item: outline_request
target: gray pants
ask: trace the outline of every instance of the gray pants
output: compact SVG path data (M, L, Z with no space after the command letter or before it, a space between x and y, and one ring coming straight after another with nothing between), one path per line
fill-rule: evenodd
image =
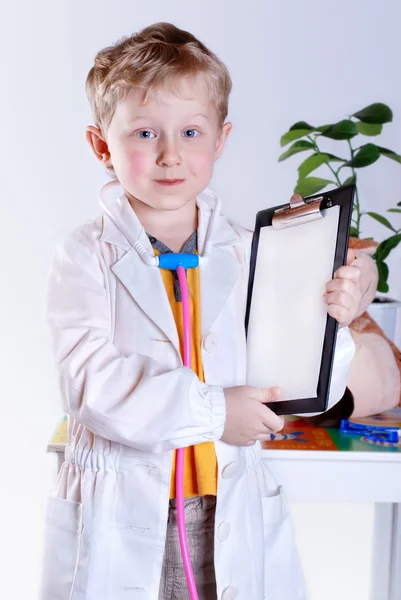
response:
M199 600L216 600L217 596L216 589L214 565L214 529L216 500L215 496L200 496L184 500L185 519L190 556L199 598ZM178 534L176 500L170 500L166 542L159 595L159 600L190 600L181 554Z

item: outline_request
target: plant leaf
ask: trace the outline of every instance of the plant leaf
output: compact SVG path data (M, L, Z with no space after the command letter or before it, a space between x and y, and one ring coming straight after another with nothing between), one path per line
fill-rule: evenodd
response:
M323 164L327 163L329 160L329 156L324 153L316 153L305 160L298 168L299 176L299 180L303 179L310 173Z
M386 240L386 248L390 248L390 250L394 249L401 241L401 234L399 233L391 237Z
M313 194L319 191L325 187L329 184L335 184L330 180L323 179L314 177L310 177L308 178L302 179L298 181L296 186L294 190L295 193L299 193L305 197Z
M351 226L350 229L350 236L357 238L359 238L358 231L356 227Z
M279 157L279 162L280 162L297 153L300 152L311 149L314 149L314 145L310 142L306 140L300 140L296 142Z
M378 257L378 260L384 260L390 253L394 248L396 248L401 241L401 235L399 233L395 235L388 238L379 244L379 245L376 249L375 256Z
M389 287L387 283L388 282L383 282L379 279L377 289L378 292L385 293L389 292Z
M345 187L351 185L355 185L356 183L356 175L353 175L348 178L342 183L342 187Z
M396 232L396 231L392 226L390 222L384 217L381 215L374 212L369 212L365 213L367 214L394 232Z
M365 123L374 124L383 124L392 121L393 114L390 108L386 104L380 103L374 103L357 112L353 116L357 118L361 121Z
M327 125L320 126L315 128L315 130L322 133L332 127L333 127L333 124L325 124Z
M344 120L332 125L328 125L317 128L325 138L326 137L336 140L345 140L350 139L357 135L358 131L355 122L348 120Z
M385 260L389 254L391 249L387 249L384 243L381 243L376 249L374 254L376 261L380 262Z
M327 164L329 162L345 162L345 160L335 156L331 154L323 153L315 153L307 158L298 168L299 176L299 180L303 179L310 173L323 164Z
M312 126L306 122L302 121L296 123L290 127L289 131L298 130L305 130L314 131L314 127Z
M289 131L281 137L280 144L282 147L293 141L297 139L305 136L310 133L310 129L299 129L295 130Z
M352 159L344 165L355 168L360 168L365 167L375 162L379 159L380 155L379 148L375 145L370 143L362 146Z
M401 213L401 209L393 208L392 209L388 209L387 213L388 212L395 213Z
M389 287L387 283L388 276L389 274L389 270L387 265L385 262L378 260L380 261L376 261L376 264L378 269L379 279L377 289L379 291L385 293L389 291Z
M360 121L356 123L356 125L357 129L360 134L368 136L375 136L379 135L382 131L382 124L378 124L366 123Z
M378 147L380 154L398 162L401 163L401 156L390 150L385 148L379 147Z
M382 293L385 293L389 292L389 287L387 283L388 282L383 282L379 279L378 285L376 290Z

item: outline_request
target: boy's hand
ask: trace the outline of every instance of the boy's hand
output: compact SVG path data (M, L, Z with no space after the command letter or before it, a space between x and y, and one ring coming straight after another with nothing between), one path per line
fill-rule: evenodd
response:
M279 387L267 388L258 388L247 386L239 386L224 389L226 401L226 420L223 434L221 439L228 444L242 446L252 446L257 440L261 441L270 440L270 434L281 430L284 425L284 418L275 414L272 410L262 404L264 403L274 401L278 399L281 391Z
M341 267L335 272L334 279L326 284L326 292L323 297L325 302L328 306L328 314L338 321L340 327L348 326L356 317L361 299L360 283L360 270L358 266L352 264L356 257L356 250L350 249L347 256L347 265Z

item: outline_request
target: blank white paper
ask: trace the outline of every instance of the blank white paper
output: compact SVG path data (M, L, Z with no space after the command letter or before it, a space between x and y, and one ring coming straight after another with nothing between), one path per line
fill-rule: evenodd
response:
M247 349L247 383L252 386L263 387L280 386L283 390L282 400L289 400L316 397L327 316L327 305L322 301L326 283L332 279L340 209L337 205L323 212L323 219L277 231L271 226L261 228L248 326Z

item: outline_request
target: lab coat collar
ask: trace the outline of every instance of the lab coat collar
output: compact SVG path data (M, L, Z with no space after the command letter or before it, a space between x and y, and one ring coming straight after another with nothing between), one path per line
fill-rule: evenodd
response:
M144 248L153 254L153 250L147 235L118 182L112 182L103 188L100 201L104 210L103 229L101 239L123 249L125 253L111 268L114 273L145 313L152 319L171 342L180 355L180 346L176 326L159 269L146 265L133 245L139 241ZM240 269L239 263L228 250L230 246L241 243L241 238L224 217L219 216L214 229L211 233L212 248L210 257L200 262L201 302L201 323L202 337L207 334L229 297L236 282ZM208 226L217 198L211 190L207 189L197 199L198 211L198 250L201 255L205 244Z

